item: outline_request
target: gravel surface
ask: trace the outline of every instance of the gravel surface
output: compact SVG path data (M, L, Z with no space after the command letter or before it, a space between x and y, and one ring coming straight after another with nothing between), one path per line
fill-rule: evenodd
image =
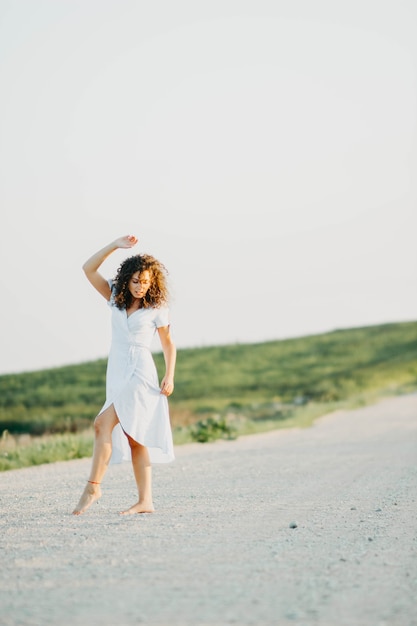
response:
M417 523L417 394L385 400L377 405L353 411L338 412L316 421L313 427L303 430L284 430L209 444L194 444L176 447L177 460L169 466L154 466L155 514L120 517L117 512L135 501L135 488L130 464L110 467L103 484L103 498L81 517L69 515L84 486L91 460L86 459L0 473L1 532L0 619L1 626L34 625L116 626L145 625L236 625L417 626Z

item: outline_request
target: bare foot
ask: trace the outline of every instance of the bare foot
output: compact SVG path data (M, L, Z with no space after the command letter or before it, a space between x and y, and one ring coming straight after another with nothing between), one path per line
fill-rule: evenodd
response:
M88 483L87 484L77 506L73 511L73 515L79 515L86 511L89 507L101 497L101 490L99 485Z
M134 505L127 510L125 511L120 512L121 515L128 515L146 513L153 513L155 510L152 503L140 502L140 501Z

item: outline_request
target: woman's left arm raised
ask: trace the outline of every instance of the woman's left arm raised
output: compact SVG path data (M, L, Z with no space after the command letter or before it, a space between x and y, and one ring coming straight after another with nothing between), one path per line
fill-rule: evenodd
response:
M158 328L158 332L161 343L165 361L166 371L161 383L161 394L168 396L172 394L174 389L174 376L176 360L176 347L172 339L170 331L170 326L166 326Z

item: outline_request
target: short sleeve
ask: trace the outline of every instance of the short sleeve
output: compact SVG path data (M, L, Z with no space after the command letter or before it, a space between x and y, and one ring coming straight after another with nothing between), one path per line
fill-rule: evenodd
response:
M156 314L154 320L155 325L157 328L169 326L170 322L169 317L169 311L168 307L162 307L157 309L156 310Z
M107 281L111 291L111 295L109 301L106 303L110 306L114 306L115 304L115 287L114 282L112 279L108 279L108 281Z

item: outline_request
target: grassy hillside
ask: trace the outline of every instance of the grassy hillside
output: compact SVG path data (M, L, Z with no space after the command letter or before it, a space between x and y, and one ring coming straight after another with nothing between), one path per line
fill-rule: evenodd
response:
M334 331L326 334L255 344L231 345L179 350L175 392L170 401L172 421L177 439L207 440L216 436L292 423L295 416L323 413L346 402L361 401L381 393L398 393L417 389L417 321ZM81 433L91 426L93 418L104 402L106 360L40 371L0 376L0 433L6 430L9 436L35 436L60 434L68 438L71 433ZM163 359L160 353L155 358L159 372L163 372Z

